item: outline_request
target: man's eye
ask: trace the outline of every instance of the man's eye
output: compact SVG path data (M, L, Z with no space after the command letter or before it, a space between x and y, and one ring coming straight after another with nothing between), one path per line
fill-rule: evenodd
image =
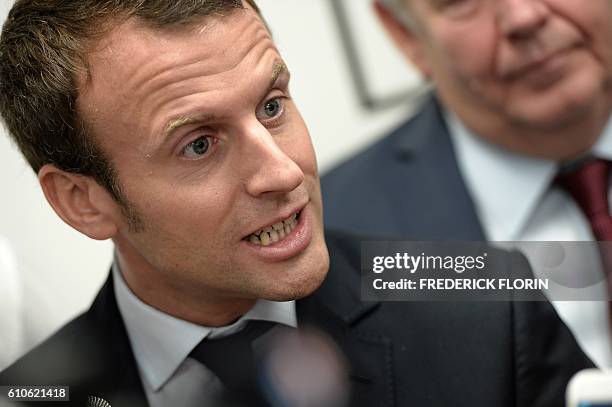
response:
M278 99L273 99L275 100L270 101L265 104L264 110L265 114L269 116L270 117L274 117L277 115L281 108L280 103Z
M435 5L439 7L445 7L455 5L455 4L464 2L464 0L435 0L433 1L434 5Z
M267 120L275 118L282 114L284 108L282 98L274 98L264 103L257 115L260 120Z
M435 8L441 11L448 13L452 16L457 17L464 17L469 15L475 11L481 4L481 0L431 0Z
M190 158L198 158L204 156L208 151L212 142L211 137L209 136L201 136L190 143L185 147L183 152L185 157Z

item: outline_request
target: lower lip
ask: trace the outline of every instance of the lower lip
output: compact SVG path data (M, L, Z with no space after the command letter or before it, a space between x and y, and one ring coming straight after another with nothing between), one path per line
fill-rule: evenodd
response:
M273 263L288 260L302 253L309 245L312 239L312 214L308 205L302 209L298 218L298 223L291 233L282 240L267 246L257 245L244 240L240 243L245 245L247 249L264 262Z

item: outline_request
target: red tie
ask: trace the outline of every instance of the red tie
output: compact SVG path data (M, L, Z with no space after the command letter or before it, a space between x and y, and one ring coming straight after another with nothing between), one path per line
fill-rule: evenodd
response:
M574 169L560 174L557 178L558 183L571 195L588 219L595 239L599 241L612 241L612 219L610 215L608 199L609 175L609 162L599 159L594 159L578 166ZM602 261L605 271L608 275L608 291L612 296L612 252L608 245L601 246ZM610 320L612 329L612 301L610 301Z
M605 160L596 159L583 164L572 171L560 174L558 177L560 183L572 196L587 217L596 240L601 241L612 241L612 218L609 211L608 194L609 164Z

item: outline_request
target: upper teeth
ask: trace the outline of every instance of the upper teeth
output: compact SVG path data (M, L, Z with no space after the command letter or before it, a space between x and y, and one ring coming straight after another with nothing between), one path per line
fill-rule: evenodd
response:
M251 243L266 246L275 243L285 238L297 225L297 212L286 219L273 225L267 227L249 236L248 239Z

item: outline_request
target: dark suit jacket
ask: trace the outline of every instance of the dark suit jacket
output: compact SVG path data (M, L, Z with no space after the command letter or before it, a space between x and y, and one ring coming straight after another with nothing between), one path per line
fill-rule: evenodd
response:
M314 325L330 335L344 354L350 365L352 392L351 406L409 406L498 407L523 406L527 407L562 406L566 383L575 371L592 366L547 302L453 303L364 302L360 300L360 242L352 237L331 233L327 237L331 264L330 271L322 286L312 295L296 302L299 325ZM85 406L86 396L93 395L104 398L114 407L146 406L144 392L124 325L116 303L110 278L98 295L90 310L70 323L44 343L0 375L0 385L31 384L67 384L71 386L72 403L57 406ZM508 264L526 265L519 255L507 255ZM528 266L519 272L529 273Z
M400 236L426 240L448 239L453 240L485 240L483 230L475 211L473 202L460 175L450 136L435 97L431 97L425 103L420 113L387 136L354 157L336 167L323 176L321 181L324 205L325 225L329 228L383 236Z

